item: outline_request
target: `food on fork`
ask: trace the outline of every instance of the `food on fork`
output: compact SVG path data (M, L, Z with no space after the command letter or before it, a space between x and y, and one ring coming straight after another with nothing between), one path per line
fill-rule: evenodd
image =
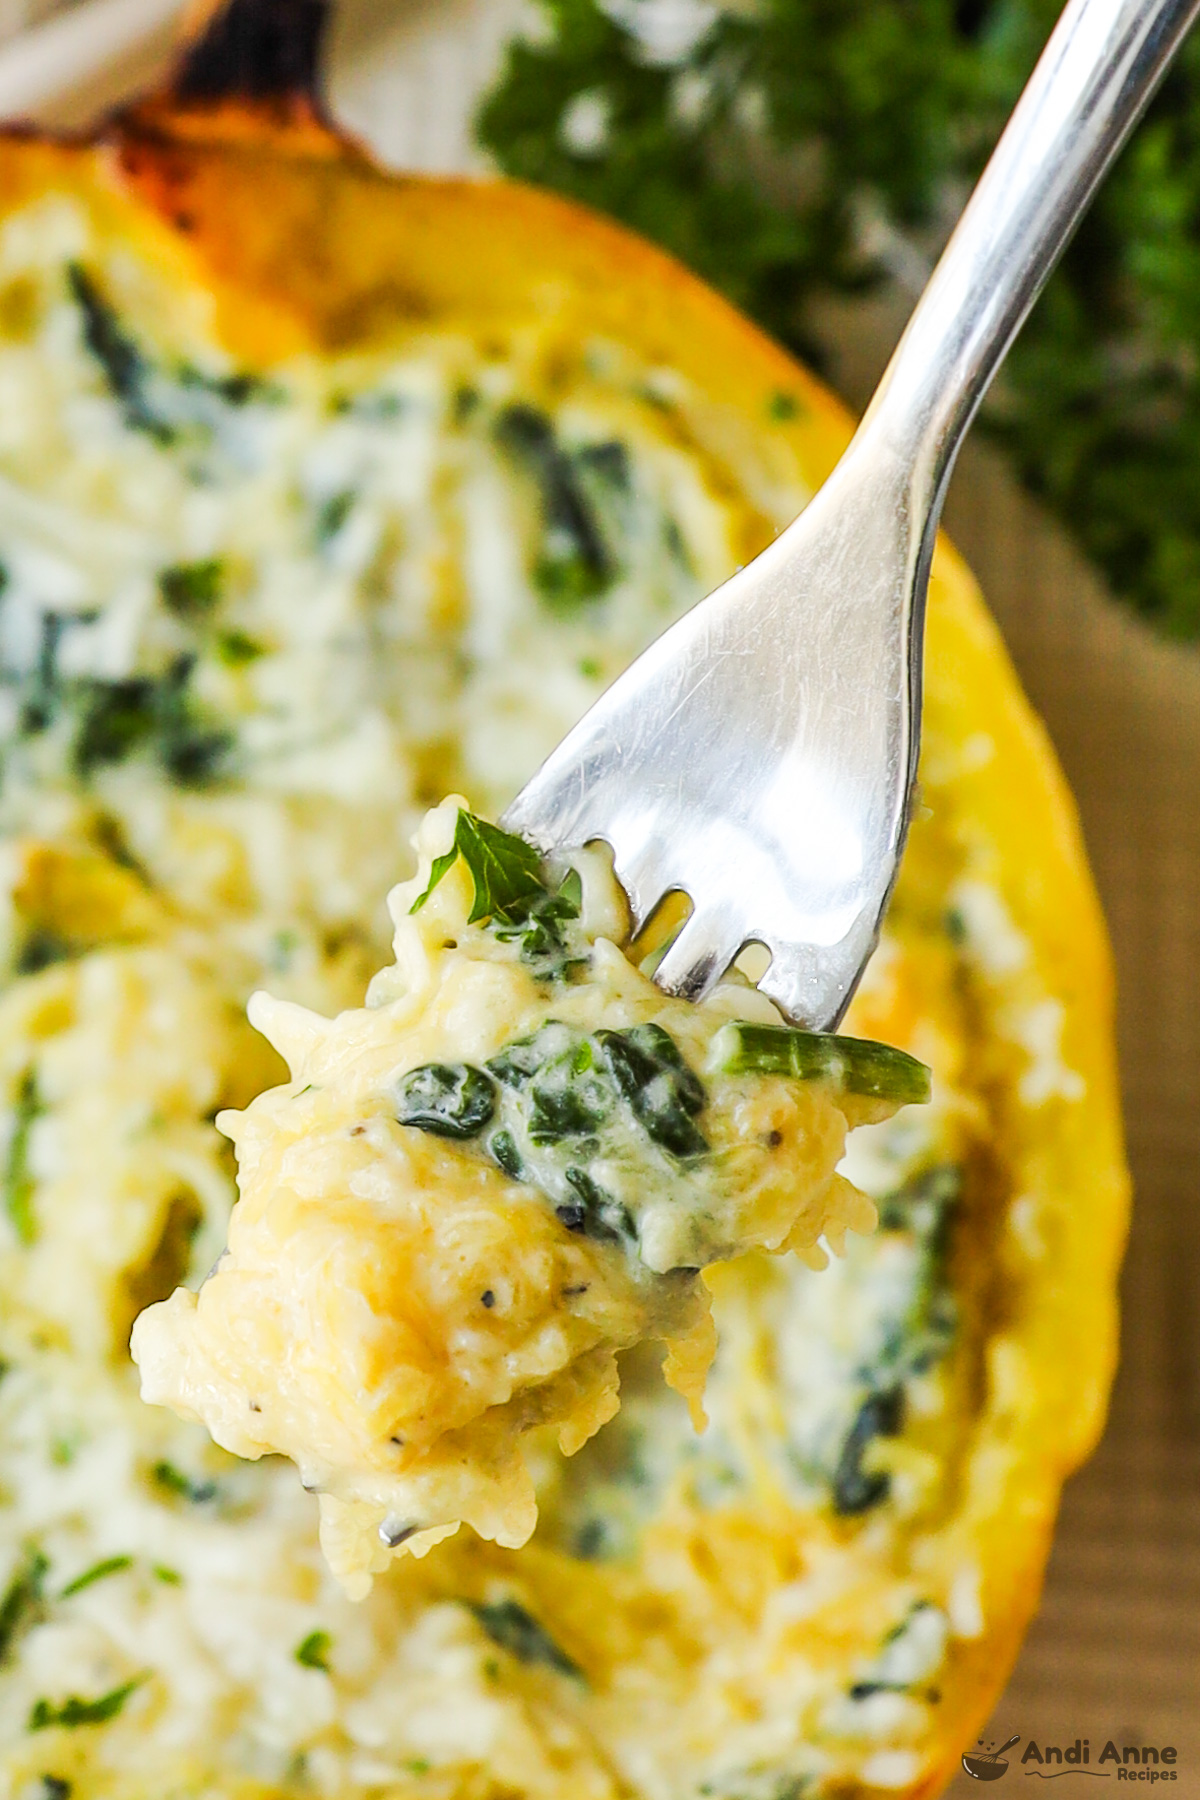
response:
M554 1425L562 1453L574 1454L619 1408L617 1354L648 1338L666 1342L665 1379L686 1397L696 1426L716 1338L702 1268L752 1250L797 1251L814 1266L877 1220L873 1203L836 1172L848 1130L929 1098L929 1070L909 1054L880 1044L788 1029L770 1003L736 972L701 1006L664 996L622 948L629 931L622 895L602 852L592 847L559 869L453 797L427 816L418 834L419 873L392 893L395 962L373 979L365 1007L328 1020L299 1005L255 995L250 1016L289 1063L293 1079L218 1121L237 1147L240 1192L225 1252L197 1294L184 1287L140 1316L131 1342L145 1397L203 1422L221 1446L245 1457L284 1452L320 1497L322 1548L353 1597L398 1554L425 1552L465 1521L482 1537L518 1547L533 1533L538 1509L522 1439L534 1426Z

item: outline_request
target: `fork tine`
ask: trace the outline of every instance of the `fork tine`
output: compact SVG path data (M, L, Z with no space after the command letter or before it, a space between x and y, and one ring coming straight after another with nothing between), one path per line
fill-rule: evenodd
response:
M717 915L696 911L689 917L660 963L654 977L656 985L665 992L694 1001L702 1000L724 975L741 948L740 943L730 943L727 924Z
M644 845L630 854L614 850L614 872L626 895L632 923L632 935L639 933L666 895L667 887L657 865L659 859L653 847Z

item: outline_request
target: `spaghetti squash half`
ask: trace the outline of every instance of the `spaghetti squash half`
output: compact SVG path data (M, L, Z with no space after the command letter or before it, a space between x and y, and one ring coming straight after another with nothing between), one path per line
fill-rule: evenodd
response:
M387 179L323 129L229 106L191 112L158 107L89 145L13 137L0 144L0 817L6 985L0 1003L4 1200L1 1248L0 1769L13 1792L94 1797L326 1795L767 1800L936 1791L992 1707L1036 1599L1061 1483L1096 1439L1111 1373L1126 1192L1115 1088L1108 951L1069 795L966 569L943 544L932 574L922 799L887 928L845 1029L903 1047L933 1069L933 1103L852 1133L843 1170L879 1207L880 1227L822 1272L790 1257L743 1257L706 1274L720 1337L701 1436L646 1350L624 1360L621 1413L568 1460L550 1436L533 1447L538 1530L515 1552L465 1532L388 1571L358 1606L324 1572L310 1502L278 1462L240 1463L138 1397L127 1334L139 1310L202 1277L224 1242L233 1170L213 1120L286 1073L243 1016L255 986L329 1014L357 1001L387 942L382 895L411 866L405 842L423 808L453 788L492 816L630 656L794 516L848 441L850 419L815 381L668 258L576 207L515 185Z

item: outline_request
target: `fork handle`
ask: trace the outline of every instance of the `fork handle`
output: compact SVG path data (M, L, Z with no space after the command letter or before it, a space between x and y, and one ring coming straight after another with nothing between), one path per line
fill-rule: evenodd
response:
M997 369L1106 171L1137 121L1200 8L1200 0L1069 0L1026 88L910 320L860 428L862 435L882 433L916 477L911 496L933 527L959 445Z

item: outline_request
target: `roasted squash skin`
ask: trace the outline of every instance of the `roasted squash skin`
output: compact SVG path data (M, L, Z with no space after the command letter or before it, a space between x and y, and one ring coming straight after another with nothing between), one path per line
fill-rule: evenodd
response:
M1117 1351L1116 1284L1128 1204L1113 1041L1113 984L1108 946L1072 800L1043 729L1025 701L998 632L962 559L942 540L934 563L929 602L926 790L959 864L996 889L1029 960L1002 982L983 967L970 997L993 1137L1003 1151L992 1213L956 1252L956 1283L988 1325L969 1448L944 1530L973 1546L982 1566L982 1636L958 1642L943 1674L938 1749L910 1796L937 1793L997 1701L1038 1596L1061 1486L1098 1438ZM725 440L761 437L768 414L781 448L815 490L851 436L850 416L824 387L678 264L618 227L559 199L512 183L390 178L313 119L230 104L189 110L155 102L112 126L94 146L13 135L0 145L0 212L47 192L74 192L170 280L205 285L217 334L236 359L251 367L308 351L343 351L385 341L400 322L503 333L552 318L560 341L585 332L629 345L648 364L670 365L701 394ZM1059 1060L1078 1080L1069 1093L1023 1092L1027 1059L1013 1024L1014 980L1058 1005ZM537 1542L521 1553L521 1574L531 1594L562 1587L561 1558ZM587 1647L590 1615L604 1604L597 1572L586 1570L565 1605ZM903 1008L879 1019L866 993L851 1012L848 1029L903 1041ZM624 1609L617 1655L636 1656L636 1595ZM790 1579L789 1559L763 1544L763 1583ZM765 518L745 553L761 548L770 528Z

